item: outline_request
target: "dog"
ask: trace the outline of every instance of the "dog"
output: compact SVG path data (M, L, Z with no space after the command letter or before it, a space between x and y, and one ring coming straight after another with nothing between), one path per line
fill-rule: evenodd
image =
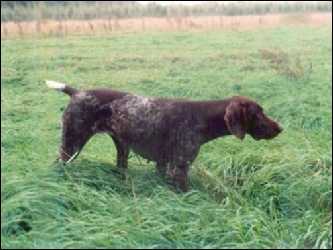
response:
M195 101L180 99L152 98L109 89L78 90L66 84L52 81L46 81L48 87L62 92L70 96L70 102L63 114L62 121L62 141L59 151L59 160L68 163L76 158L88 140L97 133L108 133L112 138L117 150L117 166L122 169L127 169L127 163L130 150L147 159L155 162L158 173L166 177L178 190L188 191L188 174L189 168L199 152L201 145L223 136L233 135L242 140L247 133L256 140L265 139L271 139L277 136L282 130L281 126L265 114L262 107L254 101L246 97L236 96L222 100L202 101Z

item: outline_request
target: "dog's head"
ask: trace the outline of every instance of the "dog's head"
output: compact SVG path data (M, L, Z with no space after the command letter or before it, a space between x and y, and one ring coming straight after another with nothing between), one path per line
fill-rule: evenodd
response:
M255 140L266 139L271 139L277 136L282 130L278 123L274 121L264 114L262 107L255 102L247 98L238 96L232 98L226 109L224 119L226 123L228 129L230 133L241 139L244 138L246 133L251 135Z

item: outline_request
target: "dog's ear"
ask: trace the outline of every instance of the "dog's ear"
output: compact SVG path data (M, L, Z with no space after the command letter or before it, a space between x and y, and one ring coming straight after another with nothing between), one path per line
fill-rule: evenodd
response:
M241 103L237 101L233 101L227 106L226 111L224 117L225 122L230 133L242 140L244 139L246 131L245 116L245 107L243 107Z
M101 106L100 106L97 111L96 114L99 118L100 117L106 118L111 116L112 114L112 109L110 104L106 104Z

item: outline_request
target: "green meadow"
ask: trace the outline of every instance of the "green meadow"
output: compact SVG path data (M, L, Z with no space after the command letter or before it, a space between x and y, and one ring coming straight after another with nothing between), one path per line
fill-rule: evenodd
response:
M245 31L163 32L118 33L94 36L43 37L1 40L1 248L332 248L332 52L331 27L285 26L274 28ZM204 145L190 172L190 192L178 194L156 174L154 165L131 152L127 179L122 178L116 172L116 150L111 139L103 134L93 137L76 160L65 167L54 163L60 142L62 113L69 99L66 95L47 89L44 79L60 81L81 89L99 87L106 87L147 96L215 100L237 95L248 96L262 105L266 113L281 123L284 132L271 141L256 141L249 136L242 141L232 136L221 138Z

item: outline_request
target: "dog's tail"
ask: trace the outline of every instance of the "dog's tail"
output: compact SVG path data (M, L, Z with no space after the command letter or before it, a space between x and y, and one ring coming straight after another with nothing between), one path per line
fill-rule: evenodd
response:
M49 88L57 90L67 94L67 95L71 96L79 92L78 90L69 86L64 83L56 82L57 81L46 80L46 84Z

